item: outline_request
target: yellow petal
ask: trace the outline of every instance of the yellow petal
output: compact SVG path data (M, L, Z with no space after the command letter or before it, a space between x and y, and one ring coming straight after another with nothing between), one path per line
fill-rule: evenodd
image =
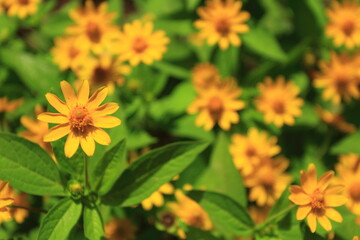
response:
M94 154L95 150L95 143L93 138L89 136L88 136L84 138L82 138L80 139L80 143L83 150L87 156L92 156Z
M329 171L325 173L321 176L321 177L318 182L318 188L322 191L326 189L326 188L329 184L334 175L334 172L333 171Z
M158 207L161 207L164 203L164 199L162 195L162 194L157 191L155 192L151 195L151 199L154 205Z
M85 80L80 87L78 93L78 103L82 105L85 105L87 103L89 96L90 89L89 84L90 83L86 80Z
M152 203L149 198L145 199L141 202L142 208L143 206L143 209L148 211L152 209Z
M325 194L338 194L342 192L343 192L344 188L344 185L340 185L340 184L338 185L333 185L329 187L325 190Z
M69 120L65 115L58 113L52 113L46 112L38 115L37 119L44 122L51 123L56 123L61 124L69 122Z
M305 218L309 213L311 211L311 207L310 205L306 205L304 206L299 206L299 207L296 214L296 218L297 220L301 220L305 219Z
M307 217L307 222L311 232L314 233L316 230L316 225L317 225L316 221L316 217L314 213L310 212Z
M44 136L44 142L50 142L55 141L63 137L69 133L70 131L70 125L71 124L68 123L64 124L58 125L50 129L48 133Z
M121 124L121 120L115 117L111 116L104 116L100 117L97 117L93 119L93 123L95 127L104 128L112 128L117 126Z
M318 216L317 218L320 224L326 231L330 231L332 228L332 226L328 218L328 216L327 218L324 214L323 216Z
M24 116L23 115L20 119L21 124L25 127L32 132L37 132L39 130L39 126L35 121L28 117Z
M165 183L167 184L162 185L159 189L160 192L166 194L173 194L174 190L174 187L169 183Z
M61 84L61 87L66 103L69 108L72 108L76 106L76 102L77 98L75 94L74 90L70 84L66 81L61 81L60 86Z
M336 222L342 222L343 220L343 219L340 213L334 209L332 208L327 208L325 212L325 215L329 218Z
M115 112L119 109L119 105L116 103L107 103L95 109L95 111L91 114L94 116L103 116L111 114Z
M0 208L1 208L11 205L14 201L14 199L10 198L6 198L8 199L0 199Z
M328 207L337 207L345 204L347 200L347 198L341 195L330 195L326 194L324 198L325 206Z
M47 100L50 104L52 106L59 112L65 115L69 114L69 109L67 105L55 95L51 93L47 93L45 96Z
M79 146L80 141L79 137L77 137L71 132L70 132L67 139L65 143L64 149L65 155L66 157L70 158L74 155L77 150Z
M88 101L87 105L88 109L94 109L98 107L105 99L108 93L108 89L105 87L101 87L103 88L98 89L90 98Z
M102 145L109 145L111 142L110 136L103 130L99 128L97 128L91 133L94 140L98 143Z
M290 189L291 193L289 197L290 200L294 203L298 205L305 205L309 203L310 203L311 199L309 195L305 194L305 192L299 186L293 185L294 186L290 186Z

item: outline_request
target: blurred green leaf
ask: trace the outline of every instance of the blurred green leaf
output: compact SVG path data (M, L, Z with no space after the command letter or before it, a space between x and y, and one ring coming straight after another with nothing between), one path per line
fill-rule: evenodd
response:
M165 62L155 62L153 65L154 68L158 69L158 70L168 74L171 76L176 77L182 79L189 79L191 75L189 70L180 66Z
M360 143L360 131L358 131L353 134L349 135L345 137L341 140L339 142L335 143L331 149L331 153L334 154L344 154L353 153L360 154L359 141Z
M210 231L208 231L206 232L196 228L190 227L189 226L189 230L186 233L186 239L189 240L218 240L220 239L212 235Z
M138 7L142 8L144 12L154 14L155 16L162 17L171 15L179 12L184 9L184 5L183 1L173 1L153 0L137 0L137 3Z
M193 21L189 19L159 19L155 20L155 25L157 29L160 29L166 32L166 34L171 35L175 34L177 35L184 36L186 37L194 32L193 23ZM172 38L170 43L170 45L173 40Z
M319 116L316 112L314 106L309 103L305 102L301 109L302 109L302 113L299 117L295 118L295 126L303 126L314 127L318 125L320 121L320 117Z
M123 18L124 8L124 1L114 0L109 0L108 3L108 8L107 8L109 12L115 12L116 14L116 16L114 20L116 23L120 23L119 21L122 16Z
M129 129L127 137L128 144L128 149L137 149L145 147L157 142L157 139L151 136L150 134L143 130L139 129Z
M84 232L87 239L94 240L102 240L104 235L104 231L103 222L101 215L101 214L97 208L91 208L85 207L84 210Z
M300 96L304 97L306 94L308 90L310 84L310 80L308 76L303 72L299 72L292 75L291 74L290 81L291 79L298 88L299 86L300 92Z
M0 43L9 38L14 34L17 28L17 24L16 23L15 18L10 18L5 14L0 14Z
M202 127L196 126L195 123L197 115L185 115L185 116L178 118L177 118L175 126L170 129L170 132L174 135L180 137L190 138L198 140L212 140L214 139L214 135L212 131L207 131Z
M327 18L325 12L325 5L323 1L317 0L319 1L310 0L306 0L303 2L305 2L310 10L311 10L315 17L319 26L323 28L325 25L327 21Z
M195 10L201 2L201 0L185 0L186 8L189 12L194 11L195 11Z

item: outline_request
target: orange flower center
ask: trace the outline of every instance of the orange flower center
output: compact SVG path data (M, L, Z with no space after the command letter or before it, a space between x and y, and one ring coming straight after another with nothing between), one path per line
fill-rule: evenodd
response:
M273 104L273 109L275 112L275 113L279 114L283 114L285 111L285 107L284 102L280 101L275 101Z
M349 79L345 76L338 76L338 78L336 80L336 87L337 89L340 93L347 92L348 84L349 86L349 81L348 81Z
M99 84L106 84L111 81L111 74L112 76L110 69L106 69L101 67L102 66L98 66L94 69L92 79L92 83Z
M166 212L162 214L161 217L160 221L166 228L170 228L174 224L176 219L174 214L170 212Z
M69 57L72 59L76 58L76 56L81 52L75 48L71 47L69 50Z
M22 5L28 5L29 4L29 0L18 0L19 4Z
M360 202L360 182L355 182L350 186L349 190L349 194L352 200L354 200L356 202Z
M218 97L213 97L209 100L208 107L211 117L216 120L220 119L220 117L224 109L223 104L220 98Z
M216 22L215 27L217 32L222 36L227 36L229 34L230 30L230 25L227 19L220 19Z
M246 151L245 153L248 158L251 158L256 156L257 154L257 152L255 148L251 146L249 146Z
M76 106L72 111L70 115L70 122L71 128L74 132L75 134L82 135L87 131L89 126L92 126L92 119L90 115L88 110L83 106Z
M87 24L87 28L86 31L87 35L91 41L95 43L99 43L100 42L102 33L100 27L99 29L99 25L95 22L90 22Z
M199 213L195 213L194 215L190 217L189 222L188 224L195 227L200 228L203 226L204 222L202 215Z
M145 39L141 37L138 37L134 39L133 44L133 48L135 52L140 53L144 52L148 46L148 45Z
M344 22L342 26L342 29L345 35L349 36L353 33L355 29L355 25L354 21L350 20L348 20Z
M311 196L311 207L316 210L320 211L325 209L324 200L324 196L323 192L322 192L318 189L317 188Z

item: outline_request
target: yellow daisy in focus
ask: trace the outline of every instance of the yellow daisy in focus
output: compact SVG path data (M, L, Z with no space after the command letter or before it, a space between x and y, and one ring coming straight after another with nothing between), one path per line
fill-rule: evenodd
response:
M19 99L11 101L8 100L7 97L4 97L0 98L0 113L5 112L10 113L14 111L23 103L23 99Z
M336 183L343 184L345 188L344 190L344 194L348 199L346 205L352 213L357 214L355 215L360 215L360 155L354 154L347 154L339 156L339 162L336 166L336 171L338 175L336 179Z
M230 79L225 80L225 83L221 85L215 85L209 86L209 88L200 90L198 98L194 100L188 108L186 113L193 114L200 112L195 121L196 126L204 126L204 129L208 131L214 127L216 123L224 130L229 130L232 124L238 123L240 119L239 115L237 111L242 109L245 107L245 103L238 99L241 94L241 89L237 87L233 79L229 78Z
M341 194L343 187L342 185L337 185L329 186L334 174L333 170L325 173L317 181L317 172L314 164L309 164L307 172L301 171L301 179L300 177L301 186L295 185L290 186L290 193L289 199L294 203L299 206L296 215L297 220L302 220L307 218L307 223L312 233L316 232L317 220L326 231L330 231L332 228L331 222L328 220L330 219L336 222L342 222L343 219L339 212L332 208L344 205L347 199Z
M206 39L209 45L213 45L217 42L222 50L228 49L229 45L237 46L241 46L241 40L239 34L245 33L249 31L249 27L245 23L250 17L249 13L245 11L241 11L242 2L235 0L206 0L206 7L200 7L197 11L201 19L194 22L196 28L200 29L199 34L201 38Z
M267 133L263 131L260 131L256 128L250 128L246 136L239 134L234 134L232 137L232 141L230 147L230 152L232 156L235 167L240 170L243 176L246 176L253 173L254 169L261 164L264 159L270 158L280 153L281 149L277 144L277 137L269 137Z
M212 223L208 215L202 208L198 203L188 197L180 190L175 190L175 197L178 202L169 202L167 205L171 211L185 223L190 226L198 228L202 230L212 230Z
M106 87L99 88L89 99L89 94L90 90L88 81L84 81L79 89L76 97L74 90L69 83L65 81L61 81L60 85L65 99L65 102L61 100L55 95L47 92L46 97L48 101L59 113L49 113L49 112L38 114L38 119L45 122L60 124L48 130L50 131L44 136L44 142L50 142L55 141L67 135L68 135L64 149L66 157L70 158L74 155L80 145L86 155L91 156L94 154L96 142L102 145L108 145L112 142L109 136L102 128L112 128L118 126L122 122L118 118L111 116L106 116L117 111L119 107L117 103L107 103L101 106L99 106L106 98L108 91Z
M166 194L169 195L174 193L174 187L169 183L165 183L167 184L162 185L159 189L150 195L151 196L145 199L141 202L142 207L146 210L151 210L153 206L160 207L164 205L164 198L162 194Z
M292 179L288 174L284 173L289 164L287 158L278 158L273 160L271 159L264 161L259 165L253 173L248 176L244 177L244 185L251 190L249 190L249 200L256 202L257 205L261 207L268 206L272 206L280 196L285 189L292 180Z
M106 239L113 240L130 240L135 239L135 233L137 229L129 219L112 219L106 224L104 228Z
M329 19L329 23L325 26L325 32L328 37L332 38L336 46L344 46L350 49L360 45L360 21L359 17L360 13L360 6L358 2L349 0L346 0L341 3L338 1L333 0L330 8L326 10L327 15Z
M126 61L128 60L132 66L135 66L142 62L150 66L155 60L161 60L163 55L167 49L167 45L171 40L166 36L164 31L160 30L154 31L154 27L152 22L147 22L143 23L138 20L136 20L131 23L125 24L123 30L117 43L114 50L118 53L121 60Z
M192 70L192 80L195 90L200 91L204 89L206 89L213 85L220 85L221 83L221 79L217 67L209 63L198 63Z
M264 121L267 123L274 123L277 127L281 127L285 124L290 125L294 125L295 121L295 117L302 115L301 107L305 101L298 97L300 89L296 86L290 81L286 82L283 76L278 76L275 82L269 77L265 78L265 82L258 84L258 87L261 93L261 94L256 100L256 106L259 111L264 114Z
M331 100L335 104L340 104L341 100L350 101L352 98L359 99L360 95L359 88L359 69L359 64L357 64L355 60L344 54L339 56L335 53L331 53L330 62L327 63L322 60L319 65L321 72L317 74L317 75L314 81L314 86L318 88L324 88L322 95L323 99L327 100Z
M322 121L334 127L340 131L344 133L354 133L357 129L355 125L350 123L346 122L344 118L339 114L334 113L330 111L325 110L319 107L316 108L318 109L316 109Z
M10 213L10 211L8 207L9 205L13 204L14 200L12 195L12 191L8 183L8 182L0 180L0 222L6 221L10 221L12 219Z
M35 14L37 10L39 2L41 2L41 0L4 0L4 4L6 8L7 6L7 14L10 16L17 16L22 19L23 19L28 16L31 15Z

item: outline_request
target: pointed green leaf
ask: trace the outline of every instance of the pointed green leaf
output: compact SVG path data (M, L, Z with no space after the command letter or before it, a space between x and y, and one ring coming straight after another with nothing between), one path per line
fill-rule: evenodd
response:
M84 232L86 237L91 240L101 240L104 235L104 231L103 222L101 215L98 209L96 208L91 208L91 209L86 207L84 210Z
M353 153L360 154L359 141L360 143L360 131L359 131L347 136L334 145L331 149L331 153L334 154L342 154Z

